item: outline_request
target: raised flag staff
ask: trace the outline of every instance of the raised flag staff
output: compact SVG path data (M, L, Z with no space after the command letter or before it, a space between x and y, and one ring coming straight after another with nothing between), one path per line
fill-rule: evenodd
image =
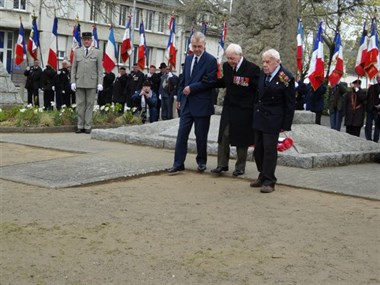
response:
M116 65L117 63L117 52L116 41L115 41L113 25L111 24L108 40L105 51L103 61L103 66L105 70L107 73L111 72Z
M226 21L224 21L222 26L222 30L221 33L217 50L217 60L218 68L217 77L220 78L222 77L221 70L221 65L224 53L226 36L227 32L227 28Z
M138 49L137 62L142 72L145 68L146 52L146 42L144 26L143 21L141 16L141 20L139 30L140 40Z
M187 43L186 51L186 55L190 55L194 53L193 52L191 42L194 31L194 25L192 25L192 28L191 28L189 37Z
M73 39L72 46L70 54L70 63L72 63L73 62L74 50L77 48L82 46L81 42L80 33L80 27L78 15L75 20L75 23L73 29Z
M97 49L99 49L99 40L98 38L97 27L95 23L93 25L92 38L93 40L91 46L92 46Z
M367 53L367 45L368 47L367 41L367 37L366 22L364 22L363 27L362 36L361 34L360 44L356 60L355 65L355 71L359 77L365 76L365 72L364 67L366 61Z
M28 67L29 65L29 61L27 56L26 55L25 35L25 31L22 23L21 16L20 19L20 24L18 37L17 42L15 48L15 64L18 65L22 64L22 63L26 57Z
M120 53L122 61L125 63L131 55L133 50L131 42L131 26L132 16L130 15L129 14L128 19L126 25L125 31L123 36L122 45L121 43Z
M297 38L296 36L297 42L296 60L297 62L297 71L298 75L302 75L303 65L303 45L304 37L302 23L302 21L299 17L298 21Z
M364 69L370 81L371 80L372 80L380 70L379 55L379 45L378 34L376 26L376 22L375 18L372 19L371 28L371 32L368 44L367 55L364 66Z
M308 77L311 85L314 90L318 89L325 79L324 76L324 66L323 39L323 33L322 22L320 22L319 25L318 32L315 40L314 45L313 51L311 59L310 66L308 73Z
M339 32L336 32L334 43L335 48L334 49L334 54L333 52L331 67L329 75L329 82L332 88L333 87L340 81L340 80L344 73L343 49L343 47L341 41L341 37Z
M58 23L58 18L56 17L54 17L52 30L51 39L51 44L49 49L47 65L48 63L53 69L57 71L58 69L58 58L57 54L58 48L58 39L57 35Z
M175 17L173 16L171 16L169 24L169 28L170 32L169 36L168 43L166 51L166 57L168 60L168 65L173 67L175 70L176 66L176 55L175 38L176 32Z

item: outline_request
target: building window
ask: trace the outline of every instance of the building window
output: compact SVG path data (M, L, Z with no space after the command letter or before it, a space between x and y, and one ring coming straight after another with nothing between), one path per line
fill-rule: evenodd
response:
M152 11L146 11L146 12L145 29L151 31L152 29L154 16L154 12Z
M1 31L0 32L0 60L4 65L8 73L11 73L12 65L13 47L13 32Z
M106 2L105 11L105 22L108 23L112 23L113 21L113 15L114 11L113 7L114 8L113 4L108 2L107 4Z
M67 59L66 58L66 51L60 51L59 49L58 54L58 59L61 60Z
M99 1L95 0L91 0L90 7L90 21L95 21L93 22L97 21L97 13L98 9L97 7L98 3L97 2Z
M0 8L4 8L4 0L0 0Z
M128 22L128 17L130 13L130 6L120 5L120 10L119 21L119 25L124 26L126 26L127 20Z
M26 0L14 0L13 3L14 3L13 6L14 9L25 10L26 10ZM3 6L4 8L4 4L3 2Z
M167 14L161 13L159 13L158 26L158 27L157 31L163 33L166 25L168 23L166 23L167 18Z
M142 10L140 9L136 9L136 13L135 18L136 19L135 26L136 29L139 29L141 19L142 15ZM144 27L145 29L145 24Z

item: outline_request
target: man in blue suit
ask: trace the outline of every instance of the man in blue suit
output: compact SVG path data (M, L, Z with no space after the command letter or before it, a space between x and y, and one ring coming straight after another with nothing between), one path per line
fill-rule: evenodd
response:
M277 180L275 176L275 170L277 162L277 145L280 131L290 131L293 119L295 108L295 81L293 75L281 65L280 53L273 49L269 49L262 54L262 69L259 81L259 96L256 98L254 106L253 125L255 139L254 157L259 174L258 178L249 185L252 187L261 187L260 191L263 193L272 193L275 189L275 184Z
M195 32L191 41L193 54L188 56L185 61L183 73L183 77L179 85L179 89L177 101L177 108L180 109L181 114L176 144L174 162L172 167L167 169L168 173L175 173L179 171L183 171L185 167L184 163L187 155L187 145L189 134L194 123L197 149L196 161L198 165L198 171L203 173L206 169L207 159L207 146L208 134L210 123L210 118L214 111L212 92L213 85L215 84L217 77L217 62L215 58L205 51L205 36L200 32Z

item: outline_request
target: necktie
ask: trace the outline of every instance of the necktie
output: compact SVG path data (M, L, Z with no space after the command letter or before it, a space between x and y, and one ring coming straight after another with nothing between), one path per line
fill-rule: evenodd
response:
M271 76L269 75L266 76L265 84L266 86L269 85Z
M191 75L193 71L198 62L198 57L194 57L194 61L191 73Z
M87 57L88 55L88 48L86 48L86 53L85 53Z

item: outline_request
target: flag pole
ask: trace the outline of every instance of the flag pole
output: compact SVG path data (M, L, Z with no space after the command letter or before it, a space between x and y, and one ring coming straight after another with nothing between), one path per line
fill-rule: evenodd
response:
M134 31L136 24L136 0L133 1L132 16L132 24L130 38L131 39L132 51L131 55L129 59L129 70L131 70L131 58L133 59L135 54L134 41Z
M57 33L55 41L56 39L56 44L57 60L57 69L56 71L58 75L59 65L59 57L58 42L58 18L57 21ZM54 13L55 15L55 19L56 17L56 9Z

